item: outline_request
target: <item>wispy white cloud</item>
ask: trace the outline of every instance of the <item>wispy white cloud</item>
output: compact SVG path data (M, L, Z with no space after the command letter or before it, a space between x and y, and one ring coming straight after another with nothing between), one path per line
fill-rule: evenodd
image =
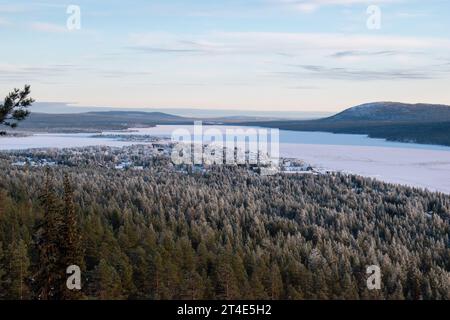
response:
M86 66L71 64L51 64L47 65L15 64L0 63L0 81L14 81L18 80L23 81L48 81L51 79L57 80L63 78L66 80L78 74L93 76L94 75L104 78L115 78L120 79L126 77L146 77L152 75L151 72L143 70L124 69Z
M228 70L239 65L247 70L246 75L252 74L260 78L276 75L290 81L310 79L317 79L356 81L428 80L449 76L450 68L432 68L437 58L435 52L450 53L450 38L414 37L362 34L320 33L243 32L210 32L196 35L188 34L155 33L133 34L130 38L131 44L127 47L142 53L167 56L173 55L181 58L191 66L200 66L209 63L213 65L224 64L228 65Z
M10 14L13 13L18 13L28 11L29 7L26 6L21 4L0 4L0 13L6 13Z
M339 52L356 52L369 51L382 52L393 51L404 52L408 50L438 49L450 50L450 40L443 38L429 38L355 34L351 35L338 33L290 33L268 32L211 32L203 34L195 35L160 33L150 33L134 34L130 36L130 48L152 53L171 53L186 54L190 53L225 54L244 54L249 53L258 54L277 53L275 54L293 55L304 54L305 52L318 51L334 53Z
M399 18L404 18L408 19L419 18L429 17L430 15L429 13L411 12L400 12L395 15L395 16Z
M295 69L289 71L277 72L274 74L302 79L310 79L314 78L332 80L359 81L406 80L423 80L440 78L448 74L449 69L438 68L431 66L424 66L420 68L409 68L405 69L401 68L390 68L383 70L376 70L368 68L362 69L347 67L331 67L319 65L299 65L297 66L291 66Z
M406 55L411 56L423 55L425 53L414 51L401 51L391 50L371 51L353 50L348 51L338 51L329 56L337 59L356 58L360 58L383 57L387 57L402 56Z
M369 5L370 4L374 4L374 0L273 0L274 3L277 3L294 9L306 13L310 13L315 11L321 7L326 6L345 6L365 4ZM377 0L376 4L388 3L399 2L403 0Z
M62 76L66 75L70 71L79 69L79 67L74 65L66 64L59 64L40 66L33 65L27 64L12 64L4 63L0 65L0 80L33 80L50 78Z
M62 25L45 22L35 22L30 25L33 30L41 32L58 33L63 33L68 31L67 27Z

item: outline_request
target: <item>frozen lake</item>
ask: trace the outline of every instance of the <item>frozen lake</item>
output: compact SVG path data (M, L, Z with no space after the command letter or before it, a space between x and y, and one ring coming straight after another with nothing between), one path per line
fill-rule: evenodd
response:
M133 144L131 143L108 138L93 138L93 134L85 133L79 134L36 134L31 136L21 137L0 137L0 150L20 150L38 148L65 148L80 147L100 145L115 146L119 147Z
M425 188L450 194L450 147L389 142L382 139L372 139L362 135L334 134L329 133L313 132L280 131L280 156L302 159L315 166L335 171L341 171L379 179L387 182L396 183ZM32 148L61 148L99 145L118 146L132 145L136 143L115 140L107 137L99 138L94 138L92 134L38 134L28 137L6 137L0 138L0 150L16 150ZM173 126L165 125L152 128L141 128L119 133L126 134L152 135L162 137L169 137L174 129L184 128L192 130L192 126ZM239 127L222 126L222 130ZM104 134L116 134L119 132L104 132ZM203 126L203 130L210 128L210 126Z

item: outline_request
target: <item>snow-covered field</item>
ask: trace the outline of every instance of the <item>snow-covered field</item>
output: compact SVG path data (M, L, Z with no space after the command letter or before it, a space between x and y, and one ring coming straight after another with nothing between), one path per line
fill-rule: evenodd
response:
M379 139L371 139L365 136L357 135L347 135L313 132L280 131L280 155L284 157L299 158L314 166L333 171L340 171L374 178L388 182L418 187L450 194L450 147L434 146L389 142ZM94 138L88 134L39 134L34 136L24 137L0 137L0 150L36 148L55 148L76 147L97 145L120 146L129 145L134 143L105 138ZM170 136L171 132L180 126L158 126L153 128L137 129L127 134L141 134L161 136Z

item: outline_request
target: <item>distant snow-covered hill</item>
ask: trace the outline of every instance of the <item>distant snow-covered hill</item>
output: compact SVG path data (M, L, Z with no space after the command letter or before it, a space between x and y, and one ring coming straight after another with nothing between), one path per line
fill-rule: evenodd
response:
M450 121L450 106L445 105L425 104L409 104L393 102L377 102L360 105L350 108L327 119L329 120L336 121L351 121L355 120L370 121L386 121L425 122Z

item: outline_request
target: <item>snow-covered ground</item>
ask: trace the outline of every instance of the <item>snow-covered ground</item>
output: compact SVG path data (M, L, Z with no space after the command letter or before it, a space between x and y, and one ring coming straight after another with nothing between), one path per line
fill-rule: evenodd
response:
M374 178L387 182L419 187L450 194L450 152L439 150L425 150L421 149L368 146L325 145L299 144L281 143L280 148L280 154L285 157L300 158L315 166Z

